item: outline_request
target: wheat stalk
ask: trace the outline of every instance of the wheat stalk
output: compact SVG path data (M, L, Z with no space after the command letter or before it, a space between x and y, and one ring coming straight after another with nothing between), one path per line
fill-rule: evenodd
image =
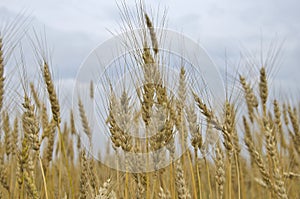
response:
M4 72L4 65L3 48L3 41L1 35L0 36L0 111L2 110L4 97L4 79L5 81Z

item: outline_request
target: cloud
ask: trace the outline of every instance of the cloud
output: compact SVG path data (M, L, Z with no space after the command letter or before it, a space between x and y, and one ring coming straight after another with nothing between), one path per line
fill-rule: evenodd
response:
M186 1L174 0L167 0L158 4L154 2L147 2L147 8L151 8L154 15L157 7L162 11L165 7L168 9L168 27L174 30L184 33L202 45L208 52L217 65L223 66L225 62L225 48L229 60L238 60L240 52L246 49L259 50L261 39L266 43L271 41L277 35L278 40L286 40L283 50L283 64L286 64L284 69L281 70L277 77L283 81L286 80L292 84L291 79L296 79L300 75L299 65L300 39L299 41L300 29L299 21L300 15L298 9L300 2L293 0L281 1L277 0L251 1L240 1L236 0L228 1L220 1L216 0L208 1L190 0ZM24 10L32 15L41 27L45 26L49 45L53 46L53 55L55 66L59 68L59 74L61 78L74 78L77 70L80 64L92 49L102 42L111 37L111 34L105 29L116 30L121 22L115 1L106 1L90 0L86 1L72 0L74 1L66 0L61 1L57 0L28 0L24 1L10 0L1 0L0 7L6 10L5 16L14 15ZM128 0L129 8L134 8L135 0Z

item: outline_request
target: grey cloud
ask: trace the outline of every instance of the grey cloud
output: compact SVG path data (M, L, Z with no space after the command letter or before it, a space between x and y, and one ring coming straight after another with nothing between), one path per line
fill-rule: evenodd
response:
M299 42L300 28L299 22L300 14L298 10L300 3L295 0L281 1L277 0L253 1L240 1L236 0L228 1L205 1L192 0L186 1L172 0L167 0L159 4L162 11L164 7L168 7L168 14L169 28L179 31L193 38L194 40L199 41L208 52L217 65L224 66L225 58L225 49L230 60L238 60L240 51L246 50L244 48L255 50L259 49L261 39L267 43L277 35L278 40L286 39L283 51L283 59L280 72L276 77L281 81L285 80L291 84L290 79L297 78L300 74L299 66L300 40ZM31 5L29 6L33 11L35 17L42 22L39 24L45 24L50 44L54 46L54 57L56 66L60 68L60 76L70 78L76 74L76 69L90 50L92 50L97 44L112 36L106 31L106 27L112 30L118 29L119 18L118 9L114 1L104 1L102 2L94 0L82 2L77 0L71 1L56 2L31 0ZM4 7L10 10L17 10L15 0L11 3L7 3ZM157 3L149 2L153 11L158 7ZM128 1L131 9L134 7L134 1Z

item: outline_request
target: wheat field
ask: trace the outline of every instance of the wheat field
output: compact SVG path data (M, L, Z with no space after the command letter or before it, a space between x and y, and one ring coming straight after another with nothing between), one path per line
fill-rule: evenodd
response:
M46 49L36 48L38 60L38 70L39 81L35 81L25 75L18 81L22 88L19 93L8 89L12 73L6 72L9 67L10 52L14 50L12 36L18 27L11 28L8 32L0 32L0 188L0 198L21 199L31 198L84 199L144 198L179 199L197 198L201 199L210 198L223 199L236 198L300 198L300 106L293 96L272 96L269 91L274 89L269 81L271 76L272 64L252 65L256 78L248 78L247 72L233 74L231 80L234 84L234 89L226 89L226 97L219 102L220 109L207 102L206 96L188 85L189 73L183 65L176 76L178 83L178 97L174 99L164 82L169 73L162 73L157 65L161 62L161 39L155 28L154 20L145 10L138 7L136 15L138 20L135 25L142 29L144 43L133 59L140 68L142 85L136 90L138 109L134 109L128 92L124 89L121 95L110 89L104 95L108 103L105 104L107 115L105 119L110 139L107 149L101 152L97 158L89 153L92 143L88 147L82 144L80 134L86 135L89 140L94 139L90 121L84 103L79 99L76 110L68 110L67 117L61 117L61 110L64 105L60 99L58 93L64 92L57 87L53 78L51 60L41 52ZM125 154L125 161L115 163L120 169L111 168L100 160L112 159L111 154ZM152 134L144 139L132 136L130 131L138 129L140 125L144 126L145 132ZM132 29L131 13L123 7L124 28ZM127 157L126 154L148 153L161 149L165 150L143 159L136 157ZM132 170L151 162L155 169L147 172L133 172ZM206 135L215 134L208 153ZM89 98L93 99L96 83L91 81ZM185 99L189 92L193 101ZM19 103L13 106L11 104L16 98ZM177 151L182 151L181 157L176 156ZM180 136L179 140L174 140L175 134ZM170 164L162 165L165 160Z

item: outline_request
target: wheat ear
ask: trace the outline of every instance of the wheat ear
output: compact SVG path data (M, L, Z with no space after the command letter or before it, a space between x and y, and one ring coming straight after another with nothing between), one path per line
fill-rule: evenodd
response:
M4 90L4 79L5 81L4 72L4 66L3 49L3 45L1 35L0 36L0 111L1 111L3 106Z
M58 127L61 121L60 114L60 108L56 92L54 86L50 71L49 66L46 62L44 62L43 67L43 75L50 101L53 117L54 121L57 123Z

